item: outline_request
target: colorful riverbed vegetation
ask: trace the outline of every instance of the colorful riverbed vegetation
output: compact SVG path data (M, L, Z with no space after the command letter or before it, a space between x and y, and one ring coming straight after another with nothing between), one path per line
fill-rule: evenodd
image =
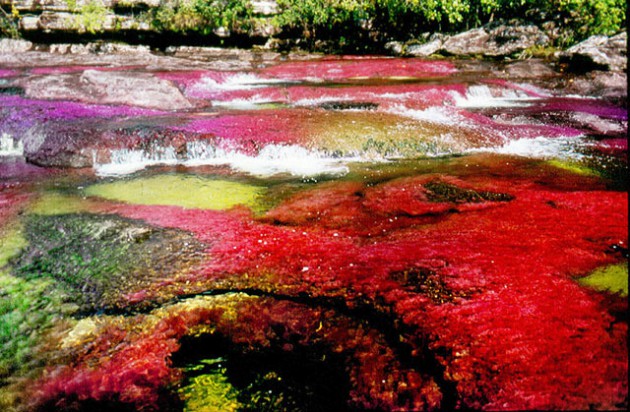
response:
M95 67L88 65L10 67L4 78L24 92L0 95L0 344L0 409L11 411L134 411L277 410L289 411L430 410L626 410L628 406L628 271L627 110L612 100L567 94L546 84L497 77L498 70L467 62L345 57L266 61L254 68L224 71L210 65L178 70L157 65ZM155 103L135 99L98 104L81 83L94 78L115 80L117 98L128 88L155 82ZM181 105L168 109L169 98Z

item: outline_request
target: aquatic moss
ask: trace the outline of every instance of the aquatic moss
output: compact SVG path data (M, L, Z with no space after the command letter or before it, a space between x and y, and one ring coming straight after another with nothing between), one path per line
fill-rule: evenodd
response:
M230 383L225 375L226 368L221 367L222 358L215 359L207 359L200 361L196 366L187 369L187 373L197 373L201 370L209 368L214 369L208 373L204 373L190 378L189 384L179 389L178 392L185 404L183 410L187 412L236 411L241 407L237 399L238 392Z
M86 189L86 194L90 196L96 196L111 200L121 201L134 204L153 205L168 205L202 209L225 210L237 205L243 205L256 209L257 199L264 191L262 187L226 180L214 180L206 178L186 175L164 175L128 180L121 180L110 183L104 183L91 186Z
M450 125L412 119L394 114L370 111L326 111L305 120L309 125L306 132L311 145L319 150L334 154L350 156L360 153L370 156L393 157L412 157L430 154L434 155L460 150L467 147L475 146L487 139L484 135L470 130L462 130Z
M15 227L13 228L6 228L1 232L0 241L0 268L6 265L12 257L16 256L28 244L22 233L21 229Z
M71 307L63 305L63 295L55 290L52 279L38 279L28 280L17 278L5 272L0 272L0 345L2 349L0 353L0 382L9 375L19 370L27 370L32 364L32 349L44 331L49 328L62 311L68 311Z
M628 296L628 266L627 261L623 263L610 265L605 267L599 268L587 276L579 280L580 284L602 291L607 291L613 293L618 293L623 296Z
M462 188L446 182L436 180L431 182L424 184L424 188L428 191L427 196L430 201L435 202L474 203L488 201L508 201L513 200L513 196L503 193L497 193L486 191L477 191L475 190Z
M114 215L95 215L83 213L49 216L31 215L24 221L24 235L29 244L13 263L14 274L26 280L53 279L63 288L68 290L73 301L83 306L86 310L114 305L123 299L124 294L132 292L155 279L160 279L174 274L189 267L199 260L204 246L187 233L176 230L161 229ZM178 250L177 259L172 256L172 250Z
M590 168L574 161L566 161L555 159L547 161L549 165L571 172L575 174L587 176L598 176L598 174Z

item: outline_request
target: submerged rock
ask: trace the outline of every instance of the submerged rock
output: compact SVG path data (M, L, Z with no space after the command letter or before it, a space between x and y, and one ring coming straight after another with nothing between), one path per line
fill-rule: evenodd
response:
M91 311L124 307L128 302L126 296L140 290L143 284L168 279L180 271L185 271L199 261L204 246L185 231L158 228L139 222L113 215L98 215L81 213L45 216L33 215L26 220L24 234L29 246L12 262L13 271L17 277L28 280L42 278L54 281L57 288L65 293L67 300L77 303L83 311Z
M228 209L238 205L256 207L256 202L263 192L263 188L234 181L210 179L204 179L199 177L171 175L161 175L152 177L106 183L102 183L88 187L84 192L88 195L135 204L154 205L172 205L187 208L194 208L218 210Z

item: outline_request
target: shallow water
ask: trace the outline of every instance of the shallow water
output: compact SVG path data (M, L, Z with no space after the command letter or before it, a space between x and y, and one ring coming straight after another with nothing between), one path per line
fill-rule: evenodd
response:
M510 78L500 64L369 57L254 58L234 63L208 58L203 63L163 58L132 66L121 58L85 56L66 61L44 53L4 62L0 72L0 337L0 407L9 410L283 410L624 409L627 405L627 110L608 100L591 96L570 95L557 86L562 75L541 79Z

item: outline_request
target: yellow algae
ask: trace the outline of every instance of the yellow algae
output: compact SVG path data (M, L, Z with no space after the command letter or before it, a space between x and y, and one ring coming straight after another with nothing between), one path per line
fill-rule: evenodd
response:
M39 199L34 202L29 209L31 213L43 215L52 215L76 213L89 211L91 207L91 201L74 196L51 192L52 193L46 193L39 197Z
M262 187L232 181L211 179L186 175L176 175L164 175L98 184L88 187L85 192L88 196L95 196L111 200L135 204L150 205L167 205L201 209L224 210L237 205L244 205L256 210L258 197L265 191Z
M615 264L600 268L599 268L586 277L579 279L580 284L602 291L608 291L612 293L618 293L624 296L628 296L628 265L626 261L625 263Z
M586 176L597 176L598 174L590 168L580 164L574 161L565 161L554 159L546 162L551 166L565 170L571 172L575 174Z
M412 119L394 114L357 111L327 111L319 117L317 125L313 122L307 131L312 148L336 154L351 156L359 153L363 155L386 156L400 156L411 157L429 154L446 153L455 150L462 150L469 147L475 147L484 141L484 137L470 130L463 131L453 126L431 122Z
M237 399L238 392L228 381L224 374L225 370L221 368L214 373L197 376L191 379L189 385L180 389L179 393L185 404L184 411L189 412L211 412L234 411L238 410L241 406ZM201 363L206 363L210 366L213 363L222 361L220 359L205 360Z

